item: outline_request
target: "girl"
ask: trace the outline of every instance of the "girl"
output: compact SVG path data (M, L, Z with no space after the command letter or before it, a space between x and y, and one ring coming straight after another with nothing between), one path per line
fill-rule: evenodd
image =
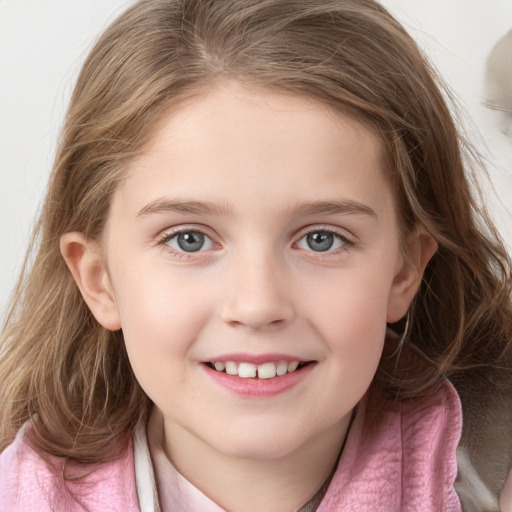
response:
M4 329L0 368L1 421L0 510L235 511L456 511L487 510L510 509L507 475L510 465L510 343L512 339L510 261L490 221L471 193L464 149L432 71L404 29L374 0L141 0L115 21L96 44L82 70L71 102L41 218L32 245L38 249L21 276Z

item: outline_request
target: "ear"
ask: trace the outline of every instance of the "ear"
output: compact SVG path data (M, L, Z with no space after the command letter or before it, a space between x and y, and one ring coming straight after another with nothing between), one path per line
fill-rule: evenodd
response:
M388 300L387 319L387 323L393 323L398 321L405 316L413 299L419 288L425 268L430 260L437 250L438 246L432 235L422 228L418 227L412 232L407 241L408 255L401 257L401 261L396 270Z
M86 303L94 316L102 326L113 331L121 328L120 318L107 269L98 244L87 239L82 233L72 232L63 235L60 240L60 247L61 253Z

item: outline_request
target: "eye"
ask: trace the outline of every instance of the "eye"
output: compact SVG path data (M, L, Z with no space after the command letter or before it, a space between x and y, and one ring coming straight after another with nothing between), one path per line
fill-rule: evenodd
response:
M174 250L179 252L192 253L212 249L214 246L214 242L206 235L199 231L189 230L179 232L166 236L162 243L163 244L167 245Z
M316 230L308 233L301 238L297 244L298 248L307 250L311 250L315 252L325 252L334 250L340 248L349 243L344 237L333 232L325 230Z

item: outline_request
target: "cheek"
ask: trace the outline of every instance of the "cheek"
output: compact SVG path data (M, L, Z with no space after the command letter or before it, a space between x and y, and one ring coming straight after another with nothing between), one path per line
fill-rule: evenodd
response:
M146 389L146 381L180 378L179 371L205 320L204 310L199 307L196 293L185 286L180 286L179 280L174 279L172 285L165 280L165 273L146 271L130 276L116 275L117 279L113 280L115 296L121 320L121 326L127 351L135 374L142 386Z
M198 300L198 290L190 280L182 278L168 266L164 264L157 264L153 261L146 262L142 259L135 267L139 269L135 273L130 269L123 268L122 264L112 266L118 270L112 278L115 297L121 319L123 332L129 333L142 333L136 338L145 339L149 338L149 333L153 334L155 342L174 336L181 339L186 333L181 331L193 329L198 320L192 322L194 316L199 316L202 302Z
M124 340L128 356L134 375L142 388L152 401L160 405L174 403L175 397L171 390L182 390L184 384L189 381L189 371L191 367L188 363L191 347L197 334L191 314L193 308L181 301L169 301L169 293L164 296L139 294L139 299L128 305L125 301L121 307L121 318Z
M350 277L344 275L337 285L333 285L323 297L310 298L307 306L312 315L313 324L324 342L329 355L328 359L333 363L329 365L333 381L356 401L362 396L373 378L379 363L385 338L386 329L387 298L389 291L389 282L374 275L364 279L352 273Z
M340 315L336 323L332 323L329 330L324 330L324 339L328 340L329 351L338 365L343 366L345 374L360 375L364 378L372 378L380 359L386 332L385 311L379 313L380 321L368 317L368 312L373 304L365 304L364 312L359 308L346 310L346 314Z
M374 273L366 275L357 274L353 272L346 272L329 281L328 286L324 287L322 293L310 293L308 299L304 304L304 313L307 318L307 312L314 317L315 324L330 333L330 337L338 337L345 340L360 337L364 339L373 339L375 334L385 331L386 322L387 306L390 287L390 279ZM314 286L309 288L315 290Z

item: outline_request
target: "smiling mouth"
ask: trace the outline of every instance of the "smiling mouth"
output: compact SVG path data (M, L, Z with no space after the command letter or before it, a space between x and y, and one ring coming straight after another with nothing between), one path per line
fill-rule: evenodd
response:
M295 372L303 368L308 365L313 363L313 361L288 361L268 362L261 364L255 364L247 362L224 361L206 362L206 366L218 372L233 376L237 376L246 379L271 379Z

